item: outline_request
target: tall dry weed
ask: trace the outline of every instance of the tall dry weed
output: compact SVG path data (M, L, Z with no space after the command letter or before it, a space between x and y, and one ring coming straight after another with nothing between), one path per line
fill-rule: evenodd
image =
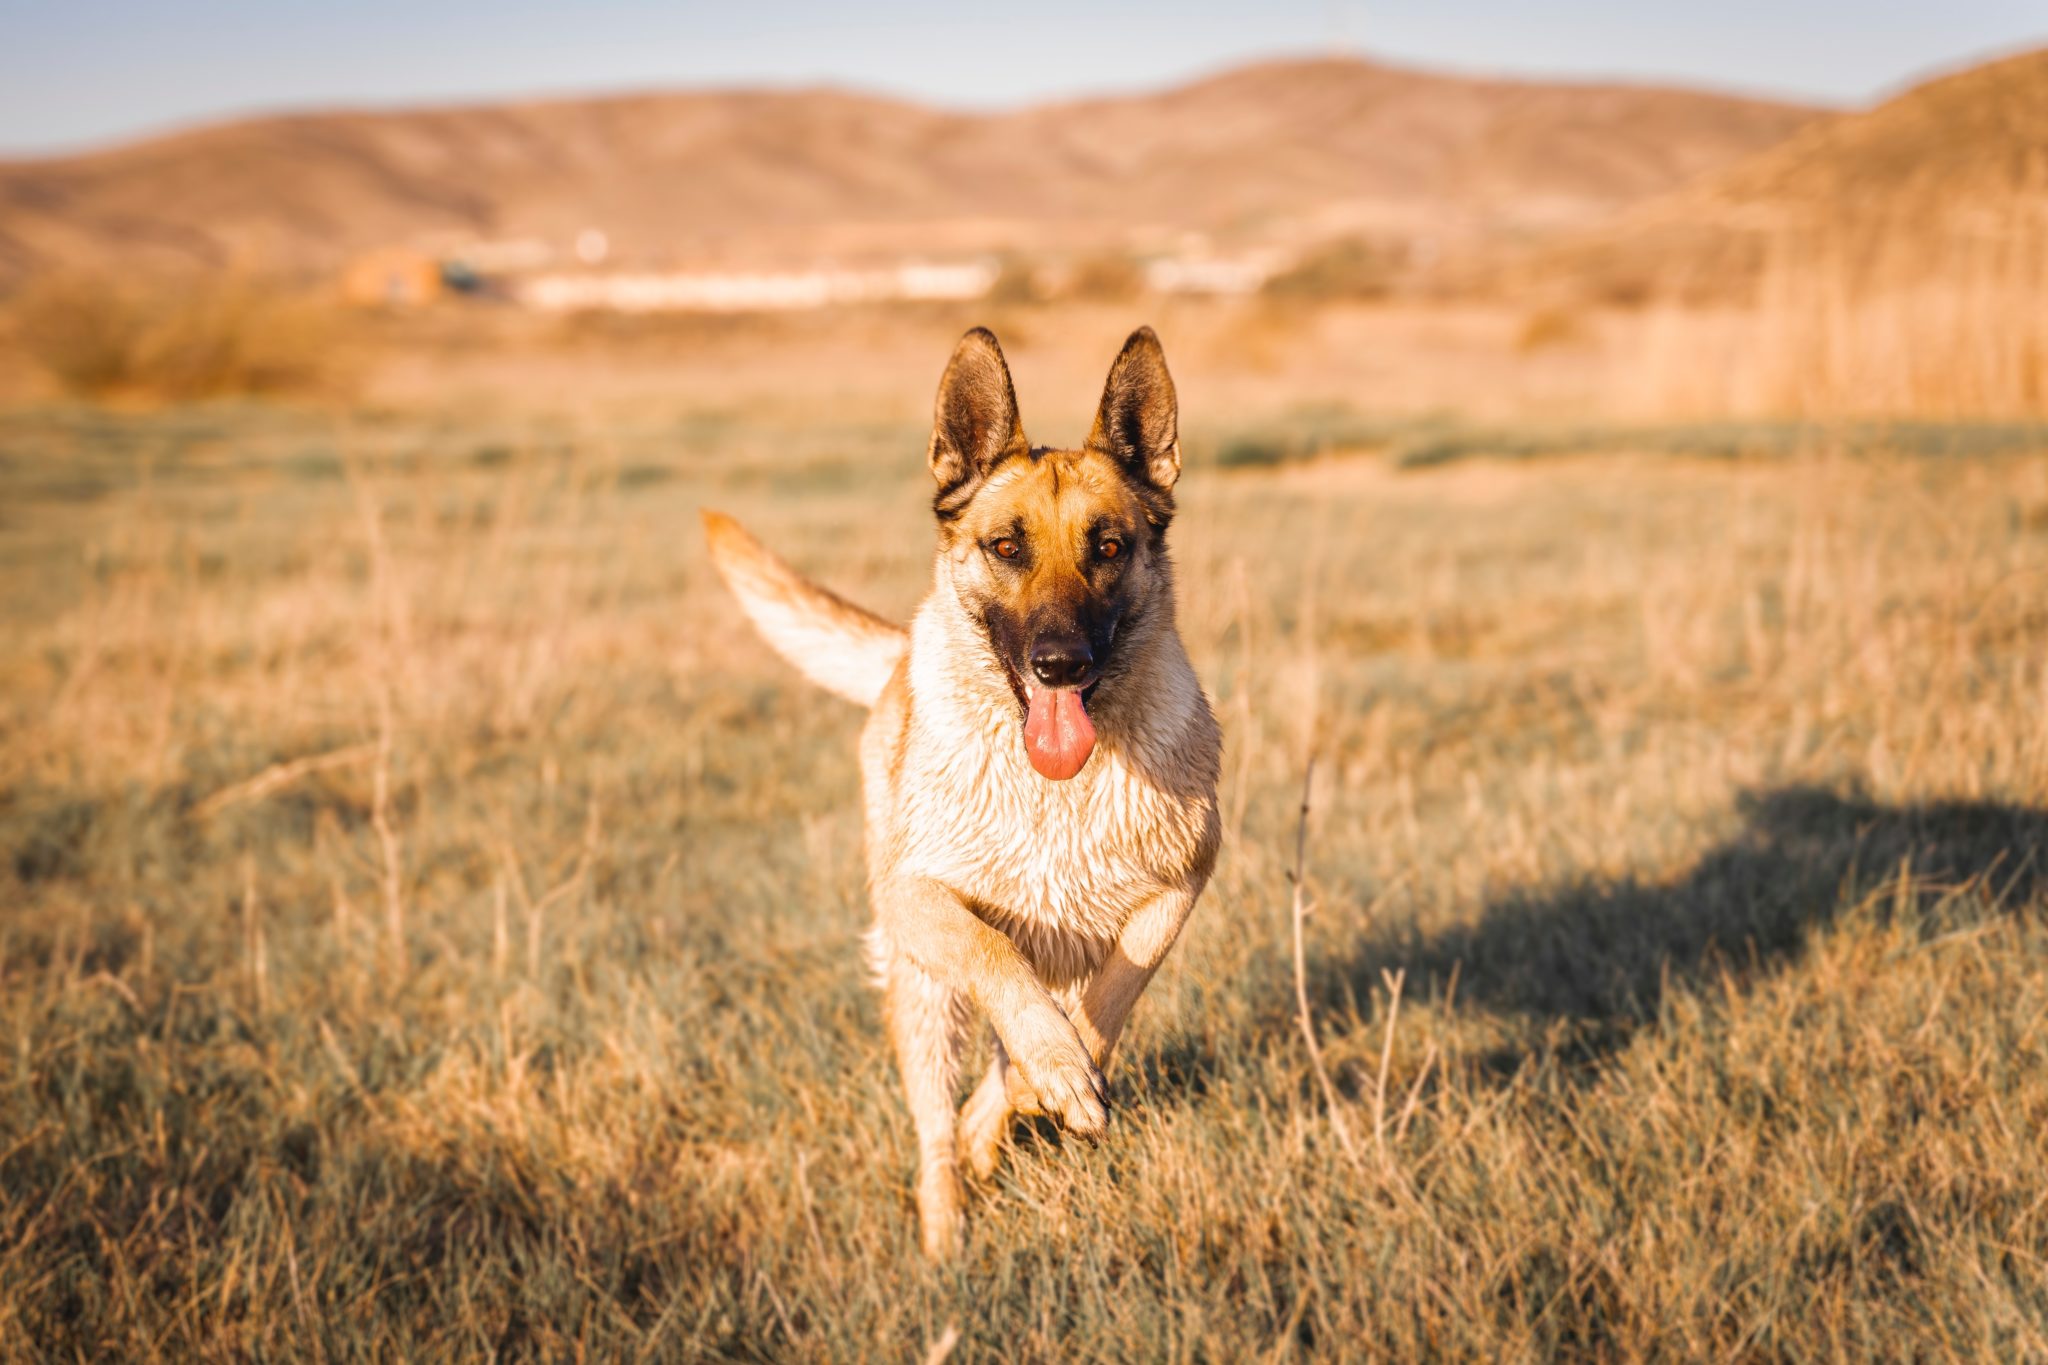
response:
M1747 301L1728 307L1671 302L1647 311L1621 360L1623 384L1644 412L1662 417L1755 416L1819 418L2015 419L2048 414L2048 210L2038 198L2017 195L1997 206L1936 225L1852 218L1778 233L1769 240Z

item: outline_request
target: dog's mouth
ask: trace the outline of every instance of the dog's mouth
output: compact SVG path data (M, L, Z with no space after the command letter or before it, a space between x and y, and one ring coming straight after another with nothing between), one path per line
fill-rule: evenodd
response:
M1078 688L1048 688L1027 680L1021 687L1025 709L1024 741L1027 758L1040 775L1060 782L1077 775L1086 764L1096 743L1096 730L1087 709L1100 682L1099 677Z

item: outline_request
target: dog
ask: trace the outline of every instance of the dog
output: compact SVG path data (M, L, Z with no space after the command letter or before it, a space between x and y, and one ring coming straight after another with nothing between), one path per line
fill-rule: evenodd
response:
M1103 1069L1137 999L1175 942L1211 874L1219 848L1220 730L1177 632L1173 575L1166 542L1181 465L1176 392L1159 341L1149 326L1132 333L1111 368L1089 436L1077 450L1033 446L1026 438L1009 369L995 335L977 327L960 340L940 380L928 453L937 539L932 584L906 631L807 581L722 513L703 513L713 563L765 640L816 685L872 709L860 738L868 876L874 923L867 940L920 1149L916 1196L924 1252L941 1260L958 1251L964 1221L961 1161L981 1180L994 1173L1014 1116L1049 1116L1071 1135L1103 1135L1111 1110ZM994 1025L992 1064L955 1118L962 1044L976 1008Z

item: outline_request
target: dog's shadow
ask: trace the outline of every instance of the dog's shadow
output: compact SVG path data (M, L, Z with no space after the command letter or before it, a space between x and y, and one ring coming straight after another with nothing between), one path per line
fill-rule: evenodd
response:
M1405 999L1443 999L1455 987L1455 1004L1535 1019L1545 1047L1566 1064L1597 1064L1656 1018L1667 989L1726 971L1746 983L1795 961L1810 933L1882 887L1881 909L1895 908L1900 893L1926 906L1964 887L2003 907L2025 907L2048 890L2048 811L1987 801L1892 805L1813 787L1789 787L1744 796L1742 829L1675 881L1576 882L1541 892L1513 893L1492 901L1470 924L1427 932L1392 925L1336 956L1310 960L1308 982L1312 1006L1326 1029L1381 987L1383 971L1405 970ZM1199 1031L1177 1031L1135 1062L1147 1088L1196 1101L1221 1058ZM1271 1028L1295 1011L1291 983L1252 1015ZM1509 1075L1526 1061L1527 1052L1508 1050L1486 1059L1487 1069Z

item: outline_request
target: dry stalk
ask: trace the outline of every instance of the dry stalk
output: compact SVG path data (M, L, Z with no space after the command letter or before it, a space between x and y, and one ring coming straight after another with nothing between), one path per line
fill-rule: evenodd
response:
M252 777L224 788L197 804L193 809L195 815L204 818L238 803L260 799L310 774L356 763L377 753L377 746L372 743L361 743L325 753L274 764Z
M401 843L391 820L391 774L395 737L392 673L400 660L400 644L410 634L402 603L395 585L375 491L354 460L344 465L357 502L370 564L373 589L380 616L376 655L372 663L377 729L374 745L372 828L378 842L381 868L380 884L385 911L387 942L394 968L402 973L407 960Z
M1436 1044L1431 1042L1426 1052L1424 1061L1408 1091L1395 1125L1394 1141L1398 1143L1404 1138L1419 1108L1422 1090L1440 1055Z
M775 1288L765 1269L759 1269L757 1273L757 1282L766 1293L786 1340L793 1344L797 1342L798 1337L781 1295Z
M1380 976L1388 992L1389 1005L1383 1035L1383 1041L1373 1100L1373 1122L1376 1153L1383 1171L1391 1172L1393 1164L1387 1147L1385 1114L1387 1086L1396 1027L1405 978L1405 967L1390 973L1383 969Z
M1258 746L1257 719L1251 706L1251 693L1246 680L1253 676L1254 656L1251 634L1255 618L1243 559L1239 556L1231 564L1235 614L1241 666L1234 682L1233 704L1239 712L1237 732L1240 738L1235 746L1237 757L1229 797L1230 810L1225 838L1226 846L1236 846L1241 835L1249 799L1253 754Z
M584 841L575 866L568 876L536 900L528 892L518 858L509 841L501 837L496 841L501 863L505 870L505 878L526 914L526 947L528 976L533 979L539 979L545 918L548 910L586 884L598 839L595 802L593 798L586 824Z
M1307 826L1311 805L1314 758L1312 754L1306 764L1298 821L1296 858L1291 877L1293 885L1291 912L1294 973L1299 1026L1307 1048L1312 1068L1322 1092L1332 1127L1344 1152L1356 1163L1360 1156L1321 1053L1314 1026L1307 993L1303 921L1313 908L1305 899L1305 858Z
M389 686L387 682L377 689L379 735L376 743L373 785L372 826L379 843L382 871L381 886L385 905L387 935L394 963L402 969L405 961L405 929L399 841L389 818L391 756L393 747L393 720Z
M799 1149L795 1167L796 1181L811 1242L821 1272L834 1282L838 1278L826 1250L815 1209L815 1202L807 1177L808 1151Z
M253 858L245 854L242 860L243 891L242 910L246 954L249 962L250 978L255 1013L260 1016L268 1013L268 986L267 953L260 921L260 911L257 899Z
M354 923L354 907L347 894L342 869L329 865L329 875L333 915L333 928L337 942L347 946L351 943ZM332 818L323 812L323 822L318 828L326 833L324 841L330 849L336 846L338 839L331 831Z
M951 1322L946 1325L941 1334L929 1347L924 1358L925 1365L944 1365L958 1345L962 1335L958 1322Z
M347 1055L326 1019L316 1020L316 1028L322 1047L339 1076L345 1081L351 1094L368 1107L374 1107L374 1096L366 1088L359 1073Z
M508 895L505 877L501 874L493 882L493 937L492 966L493 974L501 979L505 974L509 959Z

